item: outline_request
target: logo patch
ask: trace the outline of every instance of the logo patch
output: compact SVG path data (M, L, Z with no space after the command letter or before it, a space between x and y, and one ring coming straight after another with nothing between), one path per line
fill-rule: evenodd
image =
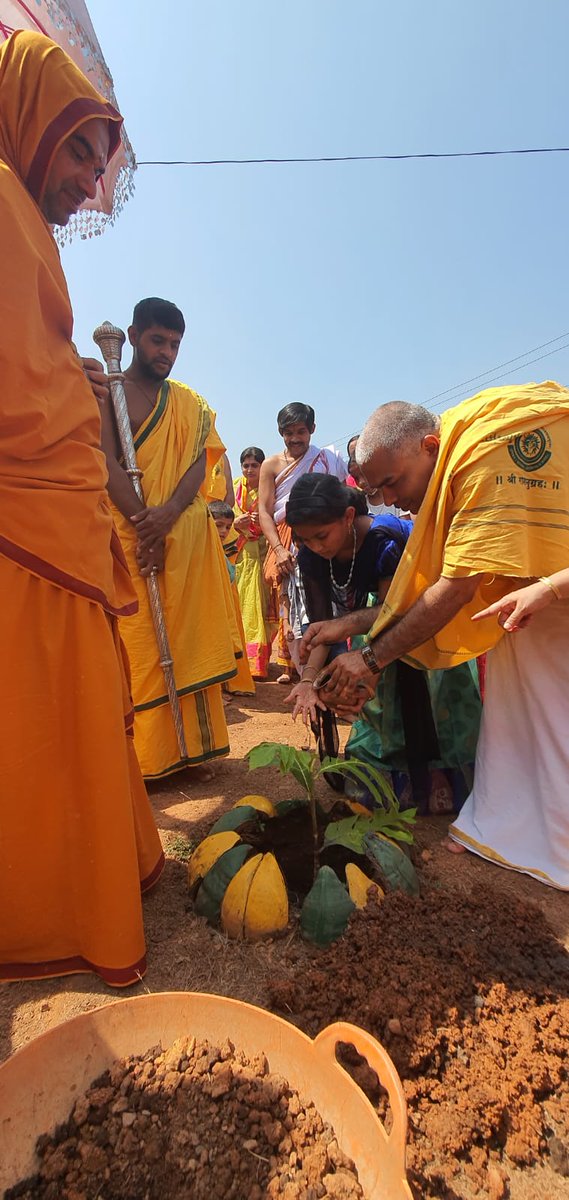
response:
M547 432L542 429L536 429L516 436L508 446L508 451L513 461L518 467L530 472L539 470L544 467L551 457L551 440Z

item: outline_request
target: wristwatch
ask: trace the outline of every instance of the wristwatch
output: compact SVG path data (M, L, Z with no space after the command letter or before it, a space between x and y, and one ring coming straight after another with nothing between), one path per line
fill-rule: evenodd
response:
M366 666L373 674L379 674L381 669L376 660L370 645L368 644L361 648L361 655Z

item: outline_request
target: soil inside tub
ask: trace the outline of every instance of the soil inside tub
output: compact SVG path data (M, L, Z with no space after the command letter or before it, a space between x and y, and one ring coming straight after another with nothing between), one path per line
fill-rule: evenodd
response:
M277 1196L284 1200L318 1200L322 1197L353 1200L364 1196L353 1165L342 1153L330 1124L325 1124L312 1103L301 1098L282 1077L270 1073L263 1054L249 1060L228 1041L217 1047L188 1036L177 1040L168 1050L155 1046L143 1056L115 1062L76 1103L68 1120L51 1136L41 1136L37 1142L38 1174L6 1192L5 1200L139 1200L256 1200Z

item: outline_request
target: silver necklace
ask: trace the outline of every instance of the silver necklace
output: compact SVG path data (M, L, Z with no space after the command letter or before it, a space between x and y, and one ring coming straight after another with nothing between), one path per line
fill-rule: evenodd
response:
M329 560L329 565L330 577L333 588L342 593L346 594L352 579L354 569L357 543L357 537L355 525L352 525L353 543L353 550L351 564L347 580L344 584L339 583L336 579L333 572L332 559Z

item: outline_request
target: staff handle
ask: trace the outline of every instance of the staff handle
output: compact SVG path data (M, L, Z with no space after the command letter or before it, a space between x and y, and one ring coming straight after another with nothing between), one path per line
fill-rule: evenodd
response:
M124 385L124 376L121 370L121 351L126 339L123 331L108 321L94 330L93 339L100 350L106 364L114 413L126 472L130 479L138 499L145 504L142 482L143 472L138 468ZM181 707L176 685L173 662L165 621L159 586L155 570L145 579L155 636L159 652L159 660L164 676L181 759L187 760L188 756Z

